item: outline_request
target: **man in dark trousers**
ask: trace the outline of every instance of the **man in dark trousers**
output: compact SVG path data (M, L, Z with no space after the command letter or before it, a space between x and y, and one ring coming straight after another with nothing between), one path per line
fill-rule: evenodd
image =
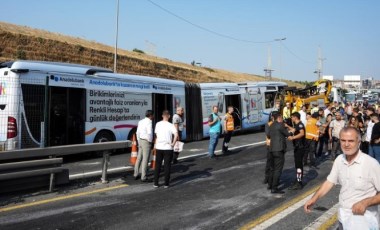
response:
M272 125L270 125L268 135L267 135L270 140L269 150L272 158L271 163L270 172L268 180L268 189L271 189L271 193L275 193L280 194L285 193L277 188L278 186L285 160L284 156L287 148L286 143L286 138L290 135L283 122L283 117L278 113L273 114L274 121Z
M228 145L231 139L234 129L235 129L234 124L234 119L233 114L234 110L233 106L228 106L228 111L225 116L224 119L224 137L222 149L223 154L225 154L229 152L228 147Z
M300 120L300 114L297 112L293 113L292 112L291 118L294 125L294 128L290 130L293 134L294 135L288 137L288 140L292 140L293 141L294 149L294 155L296 174L296 181L288 188L291 190L295 190L302 189L303 187L302 181L303 173L303 157L305 150L306 145L305 136L305 126Z

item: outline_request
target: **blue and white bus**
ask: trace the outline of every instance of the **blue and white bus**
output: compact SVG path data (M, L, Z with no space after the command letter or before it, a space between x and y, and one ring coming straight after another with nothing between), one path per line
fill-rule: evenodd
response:
M0 150L88 143L131 139L136 130L137 122L144 117L146 110L151 109L155 114L154 122L161 120L162 111L166 109L173 114L179 106L184 108L185 129L182 133L182 139L189 141L200 140L209 136L207 120L213 105L218 106L220 117L225 114L228 106L233 106L235 110L235 125L237 129L245 130L263 126L268 120L268 115L274 108L275 94L287 85L280 82L222 83L186 83L182 81L151 77L126 74L116 74L108 69L90 66L62 63L31 61L15 61L0 63Z
M155 110L156 120L161 118L160 113L166 108L173 112L175 106L184 106L185 100L185 83L180 81L149 77L124 74L116 74L107 69L89 66L60 63L25 61L16 61L14 62L2 63L0 70L0 83L1 87L0 104L0 148L7 150L21 148L50 146L130 139L133 132L136 128L138 121L143 118L146 110L151 109ZM46 120L48 129L44 129L44 121ZM47 132L47 137L44 141L44 131Z

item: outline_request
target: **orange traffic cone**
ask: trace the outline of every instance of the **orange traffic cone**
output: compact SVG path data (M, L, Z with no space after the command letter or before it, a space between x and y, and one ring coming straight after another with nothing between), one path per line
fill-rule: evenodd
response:
M135 165L137 158L138 151L136 138L136 134L134 134L132 138L132 145L131 152L130 163L133 165Z
M151 169L155 169L156 165L156 150L155 145L152 151L152 159L150 163L150 167Z

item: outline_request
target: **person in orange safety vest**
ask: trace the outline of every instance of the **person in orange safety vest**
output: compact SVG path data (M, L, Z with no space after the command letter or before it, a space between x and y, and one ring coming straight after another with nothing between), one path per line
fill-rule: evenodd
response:
M224 154L228 152L228 145L231 139L232 135L233 132L235 128L234 123L234 119L233 115L234 109L232 106L228 106L228 111L225 116L224 119L224 138L222 148L223 155Z
M307 150L305 155L304 153L304 166L308 165L308 157L310 161L310 167L317 169L316 162L316 151L318 142L319 134L319 128L320 124L318 120L319 116L318 112L312 114L308 113L307 114L307 122L305 126L306 128L306 137L305 135L306 140L306 144Z

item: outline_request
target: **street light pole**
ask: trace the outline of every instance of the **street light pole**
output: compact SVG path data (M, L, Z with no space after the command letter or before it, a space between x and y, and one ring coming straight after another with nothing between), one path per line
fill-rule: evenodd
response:
M274 39L274 41L276 41L280 42L280 66L279 70L280 68L279 73L280 77L280 81L282 81L282 75L281 77L282 73L282 41L286 40L286 37L278 39Z
M114 63L114 72L117 73L117 56L118 40L118 30L119 8L119 0L117 0L116 15L116 31L115 42L115 46Z

